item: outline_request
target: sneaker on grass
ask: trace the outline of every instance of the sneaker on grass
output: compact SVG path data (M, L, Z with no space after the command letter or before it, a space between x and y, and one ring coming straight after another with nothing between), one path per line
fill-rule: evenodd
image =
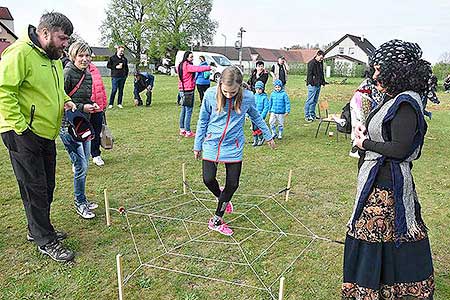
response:
M57 241L61 241L67 238L67 233L61 231L57 231L55 230L56 235L56 239ZM34 237L32 236L30 232L28 232L26 237L27 241L32 242L34 241Z
M86 199L88 208L91 210L98 208L98 204L92 202Z
M102 156L95 156L97 157L93 157L93 159L92 159L95 165L99 166L103 166L105 164L102 158L100 157Z
M95 217L95 214L89 209L88 204L83 204L76 206L76 211L82 218L87 219L91 219Z
M233 234L233 230L230 228L229 228L227 224L221 220L221 224L219 225L214 224L213 218L211 218L208 223L208 228L212 230L216 231L222 234L227 236L231 236Z
M67 262L73 260L75 256L74 252L70 250L65 248L61 243L56 240L54 241L49 243L43 246L38 246L38 251L46 255L47 255L54 260L58 262Z

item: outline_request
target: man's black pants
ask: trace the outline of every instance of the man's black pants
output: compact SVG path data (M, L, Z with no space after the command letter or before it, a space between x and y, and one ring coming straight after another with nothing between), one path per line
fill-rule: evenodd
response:
M40 247L56 239L56 235L54 229L50 221L50 208L53 198L53 194L55 186L56 150L55 141L46 139L38 136L29 130L26 130L21 136L12 131L1 133L3 142L9 151L11 163L17 180L27 219L29 232L33 237L36 242Z

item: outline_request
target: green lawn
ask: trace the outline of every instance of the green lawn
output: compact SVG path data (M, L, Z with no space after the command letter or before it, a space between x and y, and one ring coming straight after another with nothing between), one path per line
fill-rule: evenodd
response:
M282 194L274 198L293 214L288 213L272 199L259 206L281 229L298 235L282 237L253 265L261 280L256 277L251 269L235 264L176 256L159 256L164 253L159 237L167 248L173 248L189 239L183 223L176 220L170 221L131 213L127 215L134 235L141 260L158 266L253 286L274 282L296 256L303 254L286 272L286 299L340 299L340 292L343 245L315 239L308 247L310 231L321 237L343 241L355 194L356 159L348 157L349 141L342 138L338 141L322 134L314 138L317 123L306 124L302 116L306 87L302 76L290 76L287 89L291 100L292 111L287 120L285 134L274 151L267 146L254 148L247 144L238 194L252 194L252 196L235 196L234 201L237 214L225 218L231 219L245 212L247 217L240 217L233 225L253 229L255 224L266 231L253 235L250 229L236 229L234 239L222 237L208 231L205 225L194 222L206 222L208 215L198 200L182 205L196 197L191 194L156 202L183 193L181 165L186 164L187 181L194 190L206 190L201 179L201 162L193 159L192 140L178 136L179 108L176 104L176 78L156 76L152 107L134 107L132 103L132 77L127 80L123 109L114 108L106 114L115 138L114 150L101 153L106 165L100 168L91 164L87 185L88 198L100 204L95 220L83 220L74 212L72 190L72 173L68 156L58 138L57 184L52 211L52 219L56 228L67 231L70 237L64 243L78 253L74 264L59 264L39 254L34 246L26 241L26 219L6 149L0 148L0 175L2 187L0 194L0 299L118 299L115 254L122 253L125 277L140 265L125 217L112 211L112 227L105 226L103 191L107 189L112 208L147 205L138 210L145 214L166 209L161 215L179 218L189 217L193 222L185 222L191 236L207 234L200 239L212 241L208 243L189 243L175 250L178 254L245 263L242 253L250 260L258 257L275 239L274 226L263 213L254 207L262 198L255 195L271 195L286 187L289 170L293 170L290 200L286 203ZM415 163L413 172L422 206L423 215L429 229L434 261L437 300L450 299L450 212L448 202L450 195L449 157L450 153L450 95L439 92L442 105L429 107L433 112L433 119L428 121L429 127L422 158ZM142 267L125 284L125 299L167 299L186 300L233 299L271 299L267 292L150 268ZM331 112L339 112L361 80L352 78L346 85L330 84L323 89L320 98L330 101ZM196 104L191 124L195 128L199 110ZM219 243L246 240L240 249L237 245ZM195 194L199 197L213 199L210 194ZM219 179L225 178L222 166L219 170ZM246 136L251 139L250 130L246 124ZM202 201L210 209L215 203ZM110 80L105 78L106 87L110 91ZM278 284L273 285L276 298ZM308 230L295 221L293 217L299 220Z

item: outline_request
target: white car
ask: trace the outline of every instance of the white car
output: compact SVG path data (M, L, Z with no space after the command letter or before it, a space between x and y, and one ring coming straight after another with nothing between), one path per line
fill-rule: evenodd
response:
M221 54L216 53L206 52L193 51L194 58L193 63L195 65L200 65L200 61L199 56L204 56L209 66L212 62L214 63L211 71L211 75L210 80L217 82L219 81L222 72L226 67L233 66L229 59L225 56ZM175 63L175 67L178 68L179 63L182 61L185 51L178 51L176 55Z

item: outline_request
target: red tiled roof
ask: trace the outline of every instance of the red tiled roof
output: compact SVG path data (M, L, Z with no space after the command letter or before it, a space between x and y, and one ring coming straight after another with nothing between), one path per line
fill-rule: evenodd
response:
M1 59L1 54L10 44L11 46L11 43L7 41L0 41L0 57Z
M6 7L0 7L0 19L7 20L14 20L8 8Z

